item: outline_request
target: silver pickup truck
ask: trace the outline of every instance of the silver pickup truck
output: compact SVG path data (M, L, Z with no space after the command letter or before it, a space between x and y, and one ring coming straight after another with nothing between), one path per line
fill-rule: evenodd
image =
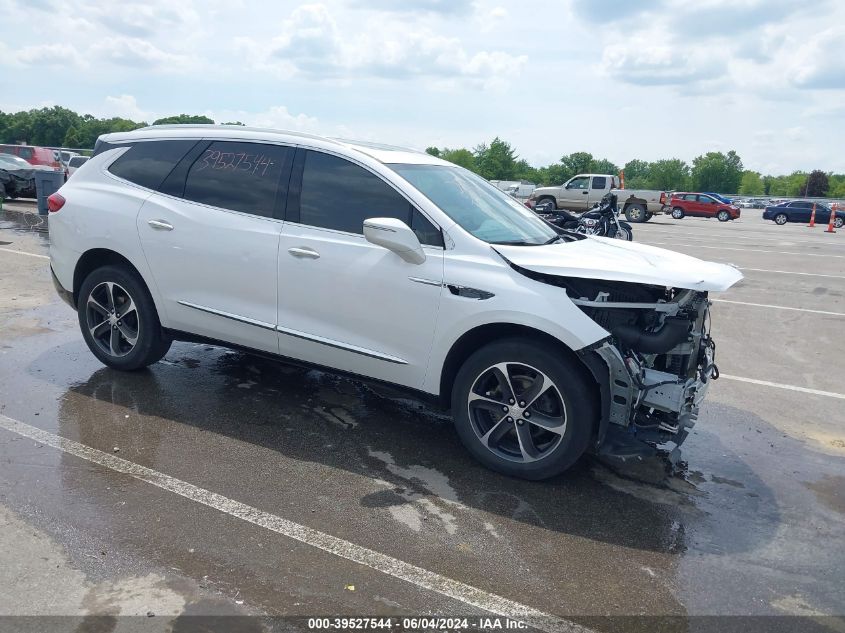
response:
M545 200L553 201L556 208L579 212L587 210L593 206L606 194L611 191L616 194L619 208L630 222L646 222L654 215L662 212L669 199L664 191L633 189L619 189L619 180L617 176L602 174L577 174L561 186L541 187L534 190L529 199L530 206Z

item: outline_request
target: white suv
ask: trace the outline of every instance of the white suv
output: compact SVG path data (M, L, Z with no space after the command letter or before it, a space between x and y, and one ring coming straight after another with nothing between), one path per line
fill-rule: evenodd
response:
M495 470L529 479L543 479L565 470L588 449L626 451L668 440L680 443L692 425L709 381L717 375L708 327L708 290L725 290L742 277L736 269L647 246L559 231L475 174L427 154L393 147L236 126L158 126L100 137L93 157L50 200L51 265L57 290L77 311L84 340L97 358L114 369L136 370L161 360L173 340L208 341L403 387L451 409L459 437L476 458Z

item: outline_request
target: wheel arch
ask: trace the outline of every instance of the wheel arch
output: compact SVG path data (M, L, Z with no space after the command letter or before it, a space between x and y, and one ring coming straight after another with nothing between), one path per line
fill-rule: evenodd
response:
M450 406L455 377L463 364L473 353L485 345L494 341L506 338L525 337L539 341L556 349L584 374L585 379L596 386L596 397L599 397L598 385L593 374L576 352L559 339L548 333L530 326L513 323L487 323L468 330L453 343L442 364L440 375L438 400L445 409Z
M143 276L138 269L129 259L113 250L104 248L92 248L82 254L78 260L74 269L72 294L74 307L78 307L80 289L86 277L99 268L110 265L117 265L126 267L136 274L149 291L150 289Z

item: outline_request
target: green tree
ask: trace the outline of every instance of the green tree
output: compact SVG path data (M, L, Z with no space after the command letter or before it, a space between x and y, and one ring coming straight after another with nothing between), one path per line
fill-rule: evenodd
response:
M441 152L438 148L434 146L431 146L426 148L425 152L431 155L436 157L440 157L441 156Z
M687 189L689 187L690 175L690 169L686 162L679 159L672 159L657 160L649 165L648 186L644 188L650 188L667 191L675 191Z
M743 172L738 193L744 195L760 195L764 194L765 190L764 182L759 173L753 171L747 170Z
M563 168L565 174L564 181L580 173L590 173L594 160L592 154L585 152L577 152L564 156L559 160Z
M194 115L180 114L159 119L153 122L153 125L176 124L214 124L215 122L207 116L201 115Z
M592 173L603 174L618 175L620 170L618 166L607 159L595 159L591 162L589 171Z
M636 159L627 162L623 167L626 187L633 188L648 188L648 179L650 175L651 164L646 161Z
M472 171L476 171L475 156L470 150L463 148L453 150L446 148L444 148L441 153L441 158Z
M78 148L81 146L79 133L75 127L70 127L65 135L62 145L63 147L72 148Z
M478 173L485 179L510 180L515 179L516 169L516 155L510 144L497 137L489 145L481 144L474 149L475 158L475 165Z
M731 150L726 154L719 152L709 152L694 159L691 174L692 183L694 188L699 191L710 191L724 193L734 193L738 191L741 181L743 169L741 160L735 151Z
M807 197L824 197L828 192L830 187L829 184L828 175L824 172L820 170L814 170L809 175L803 189L803 195Z

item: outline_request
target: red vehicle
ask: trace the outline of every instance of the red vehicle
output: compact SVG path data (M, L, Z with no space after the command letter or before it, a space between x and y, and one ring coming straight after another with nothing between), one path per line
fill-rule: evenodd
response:
M672 195L670 204L671 208L671 216L676 219L680 219L686 216L716 218L722 222L738 219L741 213L739 208L735 205L726 203L717 199L710 195L701 193L677 192Z
M35 146L8 144L0 144L0 153L15 155L25 160L32 165L41 165L50 167L58 171L65 170L60 160L60 155L54 150L42 147Z

